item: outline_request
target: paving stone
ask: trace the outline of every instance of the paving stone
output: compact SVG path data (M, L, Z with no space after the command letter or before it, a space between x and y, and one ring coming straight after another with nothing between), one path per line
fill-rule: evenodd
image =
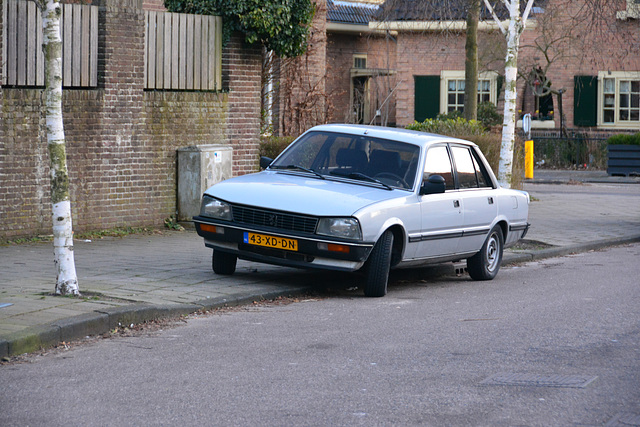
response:
M147 235L134 235L121 238L106 238L90 242L75 241L76 264L81 292L105 295L103 300L76 300L44 295L53 292L55 275L51 243L0 246L0 269L3 279L0 283L0 302L13 303L10 307L0 308L0 342L8 342L7 348L11 351L11 342L24 343L13 348L29 348L53 340L58 333L45 326L51 322L86 314L90 320L93 312L138 310L136 302L149 306L164 306L169 303L174 307L196 307L188 303L211 304L251 299L261 295L287 294L311 285L327 283L331 276L307 271L240 261L234 276L217 276L211 270L211 251L193 231ZM640 180L607 180L606 173L577 174L539 172L533 182L525 182L525 189L535 198L530 207L530 221L532 225L526 240L543 242L551 247L517 252L507 251L506 258L520 256L524 260L543 258L583 250L603 242L617 242L621 239L640 238ZM550 185L543 182L569 179L581 181L585 185ZM42 341L32 338L34 331L43 333ZM30 336L16 341L16 337L22 330ZM145 307L144 316L154 314ZM607 184L589 182L594 180L607 182ZM13 341L6 340L10 334Z

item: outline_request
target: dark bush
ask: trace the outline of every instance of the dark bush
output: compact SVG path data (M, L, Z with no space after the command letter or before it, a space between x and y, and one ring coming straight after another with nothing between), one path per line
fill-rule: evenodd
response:
M607 140L608 145L640 145L640 132L635 134L619 134L611 136Z
M487 132L480 122L476 121L468 121L460 117L456 118L432 119L427 119L422 122L416 122L406 127L407 129L438 134L450 136L459 135L479 135ZM442 118L446 116L438 116Z
M274 159L296 138L292 137L286 137L266 136L262 136L260 142L259 155L268 157Z
M478 105L477 118L488 130L492 127L503 123L503 116L497 112L497 108L493 103L489 102L483 102Z

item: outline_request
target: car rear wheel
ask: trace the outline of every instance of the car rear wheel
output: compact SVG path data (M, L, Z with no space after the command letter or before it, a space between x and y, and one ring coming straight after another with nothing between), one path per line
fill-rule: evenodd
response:
M212 266L213 270L216 274L225 275L231 275L235 272L237 261L237 256L226 252L222 252L217 250L213 250L212 259Z
M472 279L477 280L491 280L496 276L500 268L503 254L504 240L502 230L500 226L496 225L491 231L481 250L473 256L467 259L467 269Z
M381 297L387 294L387 287L390 268L393 243L394 237L392 231L386 230L375 245L371 253L367 262L366 275L366 281L364 291L365 296L370 297Z

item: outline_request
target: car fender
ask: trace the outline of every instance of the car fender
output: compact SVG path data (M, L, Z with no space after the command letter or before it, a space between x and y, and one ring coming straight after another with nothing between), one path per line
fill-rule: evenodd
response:
M404 198L382 201L372 205L363 208L358 211L354 215L360 222L362 229L364 242L375 244L386 230L393 227L399 227L402 231L402 239L395 243L400 245L402 255L406 249L407 241L407 237L412 230L418 230L421 226L420 208L418 203L414 201L416 195L409 195Z
M509 232L509 226L510 222L508 218L504 215L500 214L498 214L492 223L490 227L491 231L496 225L500 224L504 224L505 225L501 225L502 230L505 241Z

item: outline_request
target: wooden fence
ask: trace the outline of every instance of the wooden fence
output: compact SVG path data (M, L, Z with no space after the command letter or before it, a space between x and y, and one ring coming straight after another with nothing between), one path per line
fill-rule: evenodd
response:
M17 86L44 86L44 57L41 47L43 40L42 20L40 12L34 1L16 0L4 0L2 3L4 20L3 31L3 61L2 85ZM78 4L62 4L61 28L63 44L63 87L97 87L98 49L98 7Z
M145 88L149 89L180 90L220 90L222 85L221 70L222 54L222 21L221 17L163 12L145 11L146 23L145 76Z
M149 11L145 11L145 89L166 90L220 90L222 86L222 21L220 17ZM3 35L3 70L1 84L5 86L44 86L44 57L41 47L43 39L42 20L40 12L34 1L22 0L3 0L2 11L4 18ZM63 87L96 87L98 79L98 7L78 4L62 4L62 17L61 28L63 44Z

